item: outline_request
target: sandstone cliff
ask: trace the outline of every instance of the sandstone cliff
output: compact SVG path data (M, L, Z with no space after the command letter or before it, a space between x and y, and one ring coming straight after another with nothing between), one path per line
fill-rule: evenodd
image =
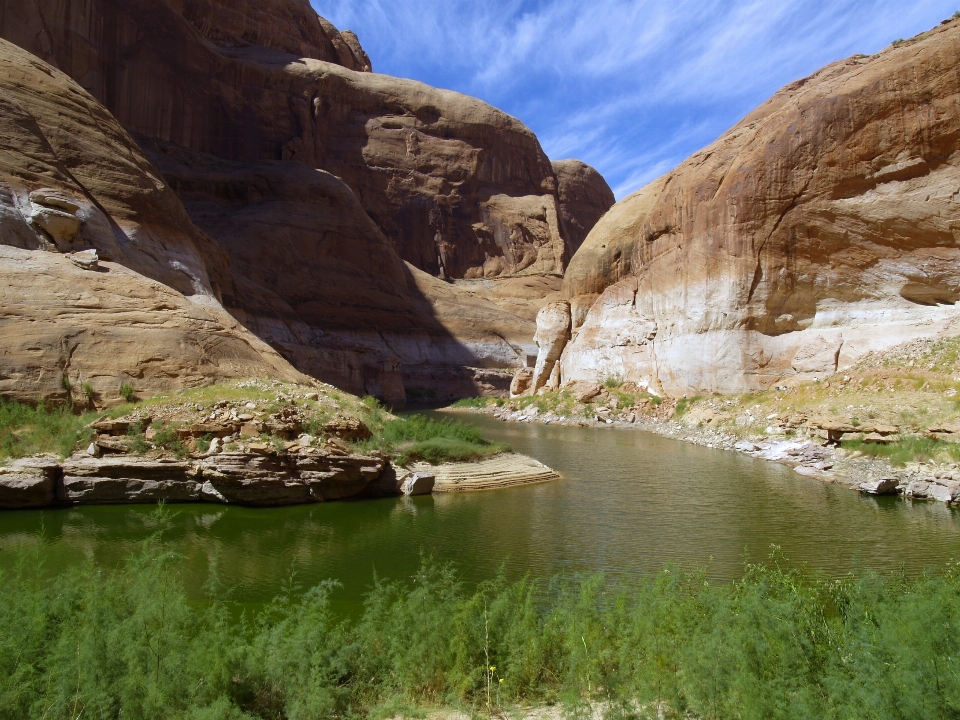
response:
M578 160L570 159L552 162L552 166L557 177L561 219L565 228L568 254L572 258L596 223L615 203L615 196L603 176L593 168Z
M0 349L0 395L25 400L66 397L68 384L87 384L102 399L118 399L121 385L128 382L139 392L157 392L234 377L267 376L295 379L302 377L271 348L242 328L220 305L216 296L234 290L224 254L194 227L179 201L129 137L103 107L63 74L13 45L0 40ZM101 262L84 270L71 256L96 250Z
M786 87L707 148L613 208L597 224L568 268L563 286L570 303L574 335L561 360L563 382L616 376L672 394L759 389L800 378L821 376L847 366L867 351L885 348L909 338L934 334L955 314L960 292L959 153L960 23L953 21L872 57L856 56Z
M454 396L506 390L511 369L529 362L534 314L549 298L532 293L534 285L486 300L478 287L449 286L427 276L489 278L516 273L561 274L569 257L566 216L590 224L589 197L573 192L569 206L561 202L554 170L532 133L517 120L472 98L369 72L371 63L353 33L339 31L312 11L307 0L270 0L258 3L217 0L95 0L81 4L49 0L0 0L0 34L62 69L102 102L133 136L181 200L198 228L196 275L236 318L284 354L299 369L358 393L371 393L397 403L407 394Z

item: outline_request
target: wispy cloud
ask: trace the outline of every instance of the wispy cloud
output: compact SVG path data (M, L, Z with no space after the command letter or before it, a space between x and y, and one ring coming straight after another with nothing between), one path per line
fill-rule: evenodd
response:
M368 0L311 0L318 11L339 27L357 31L377 70L477 96L521 119L536 132L550 157L578 157L600 169L620 198L661 174L722 133L781 86L853 53L873 53L897 38L913 36L954 13L955 0L728 0Z

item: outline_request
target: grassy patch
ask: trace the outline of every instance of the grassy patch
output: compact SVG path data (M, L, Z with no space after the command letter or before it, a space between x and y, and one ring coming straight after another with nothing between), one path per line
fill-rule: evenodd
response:
M693 404L702 399L701 395L689 398L682 398L677 401L674 417L678 419L682 418Z
M509 450L507 446L492 443L483 438L479 429L466 424L450 420L438 420L421 415L408 415L387 420L381 426L372 428L375 436L357 445L360 450L380 450L392 456L402 465L412 461L423 460L434 463L449 461L466 461L475 460Z
M62 457L69 455L79 446L88 443L92 438L92 431L86 426L96 418L96 414L75 415L64 407L48 407L41 403L36 408L17 402L0 401L0 458L17 458L42 453L54 453Z
M455 401L451 406L455 408L484 408L491 404L492 398L477 397L475 398L465 398Z
M292 719L412 716L437 705L458 706L468 716L510 716L512 708L562 703L564 717L590 717L596 702L611 710L605 717L720 718L767 718L779 720L954 717L960 682L954 661L960 654L960 572L956 566L915 580L866 573L830 581L783 568L777 556L764 564L747 566L739 582L710 583L704 574L670 567L652 576L620 585L599 577L559 576L547 585L525 579L511 584L500 575L472 589L459 581L455 568L427 563L408 581L374 581L358 619L346 620L331 609L332 581L305 590L291 582L268 607L243 622L231 623L226 591L211 582L205 603L187 602L180 557L154 538L117 570L105 570L88 561L52 581L45 580L40 550L16 551L16 569L0 578L0 713L10 720L46 717Z
M909 462L933 460L938 460L956 461L960 460L960 444L913 436L904 436L889 444L866 443L862 441L842 441L842 447L847 450L856 451L868 456L882 458L887 460L896 466L902 466Z

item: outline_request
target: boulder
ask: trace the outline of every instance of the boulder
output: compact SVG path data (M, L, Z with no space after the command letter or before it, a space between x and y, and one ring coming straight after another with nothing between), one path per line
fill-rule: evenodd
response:
M594 383L587 383L575 387L575 397L578 402L582 403L586 403L601 395L604 389L599 385Z
M863 436L863 442L869 444L888 444L893 442L896 440L889 435L872 432L873 433L868 433Z
M514 375L510 385L510 397L519 397L528 394L531 389L534 375L534 368L525 368L518 369Z
M915 479L911 480L907 483L903 493L905 497L920 499L928 498L931 487L935 483L930 479Z
M99 257L95 249L91 249L82 251L70 253L67 256L70 261L79 268L86 270L97 270L99 266Z
M898 493L898 487L900 483L899 479L895 477L887 477L875 481L860 483L857 487L864 492L873 495L894 495Z
M954 501L954 492L949 488L938 483L932 483L929 487L927 493L928 498L942 502L948 503Z
M424 472L416 472L408 475L403 481L401 486L401 490L404 495L410 496L427 495L432 493L435 485L436 479L435 475Z
M44 458L29 458L11 461L8 465L0 466L0 509L18 509L46 507L54 502L60 468L57 461Z
M326 434L334 436L347 442L355 442L369 439L372 435L370 429L359 419L339 416L331 420L324 424L323 430Z

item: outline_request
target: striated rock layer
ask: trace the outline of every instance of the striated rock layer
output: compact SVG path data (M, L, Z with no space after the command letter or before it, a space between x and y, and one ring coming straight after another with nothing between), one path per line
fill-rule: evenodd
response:
M65 72L102 103L135 138L159 172L136 160L158 190L132 213L144 228L157 227L150 239L108 257L181 290L218 299L228 311L303 371L357 393L371 393L397 404L411 396L445 397L506 392L513 369L526 364L532 352L533 316L546 299L526 291L485 299L477 287L447 286L434 278L493 278L514 273L562 273L572 248L564 231L576 216L580 228L592 218L581 191L570 191L570 206L561 201L554 170L533 134L517 120L477 100L417 83L374 74L355 33L339 31L312 11L307 0L167 0L94 0L82 4L55 0L0 0L0 34ZM78 124L59 133L61 141L92 145L103 141ZM178 194L195 225L184 239L169 237L190 224L164 181ZM93 166L89 172L105 186L121 186L118 177ZM32 109L35 118L58 118L53 104ZM103 155L126 151L107 142ZM98 105L92 112L107 123L108 114Z
M561 357L562 381L619 377L672 394L718 391L732 393L833 373L868 351L881 349L913 337L935 335L957 312L955 304L960 297L960 154L957 147L960 136L960 23L954 21L872 57L858 56L835 64L784 88L722 137L672 171L612 208L595 227L565 272L564 291L570 302L574 336Z
M122 384L130 384L140 393L154 393L236 377L265 376L295 380L303 377L264 342L246 330L222 308L217 298L235 292L226 254L193 225L180 202L130 138L104 108L65 75L15 46L0 40L0 362L0 396L26 401L67 398L69 386L88 383L98 400L117 400Z

